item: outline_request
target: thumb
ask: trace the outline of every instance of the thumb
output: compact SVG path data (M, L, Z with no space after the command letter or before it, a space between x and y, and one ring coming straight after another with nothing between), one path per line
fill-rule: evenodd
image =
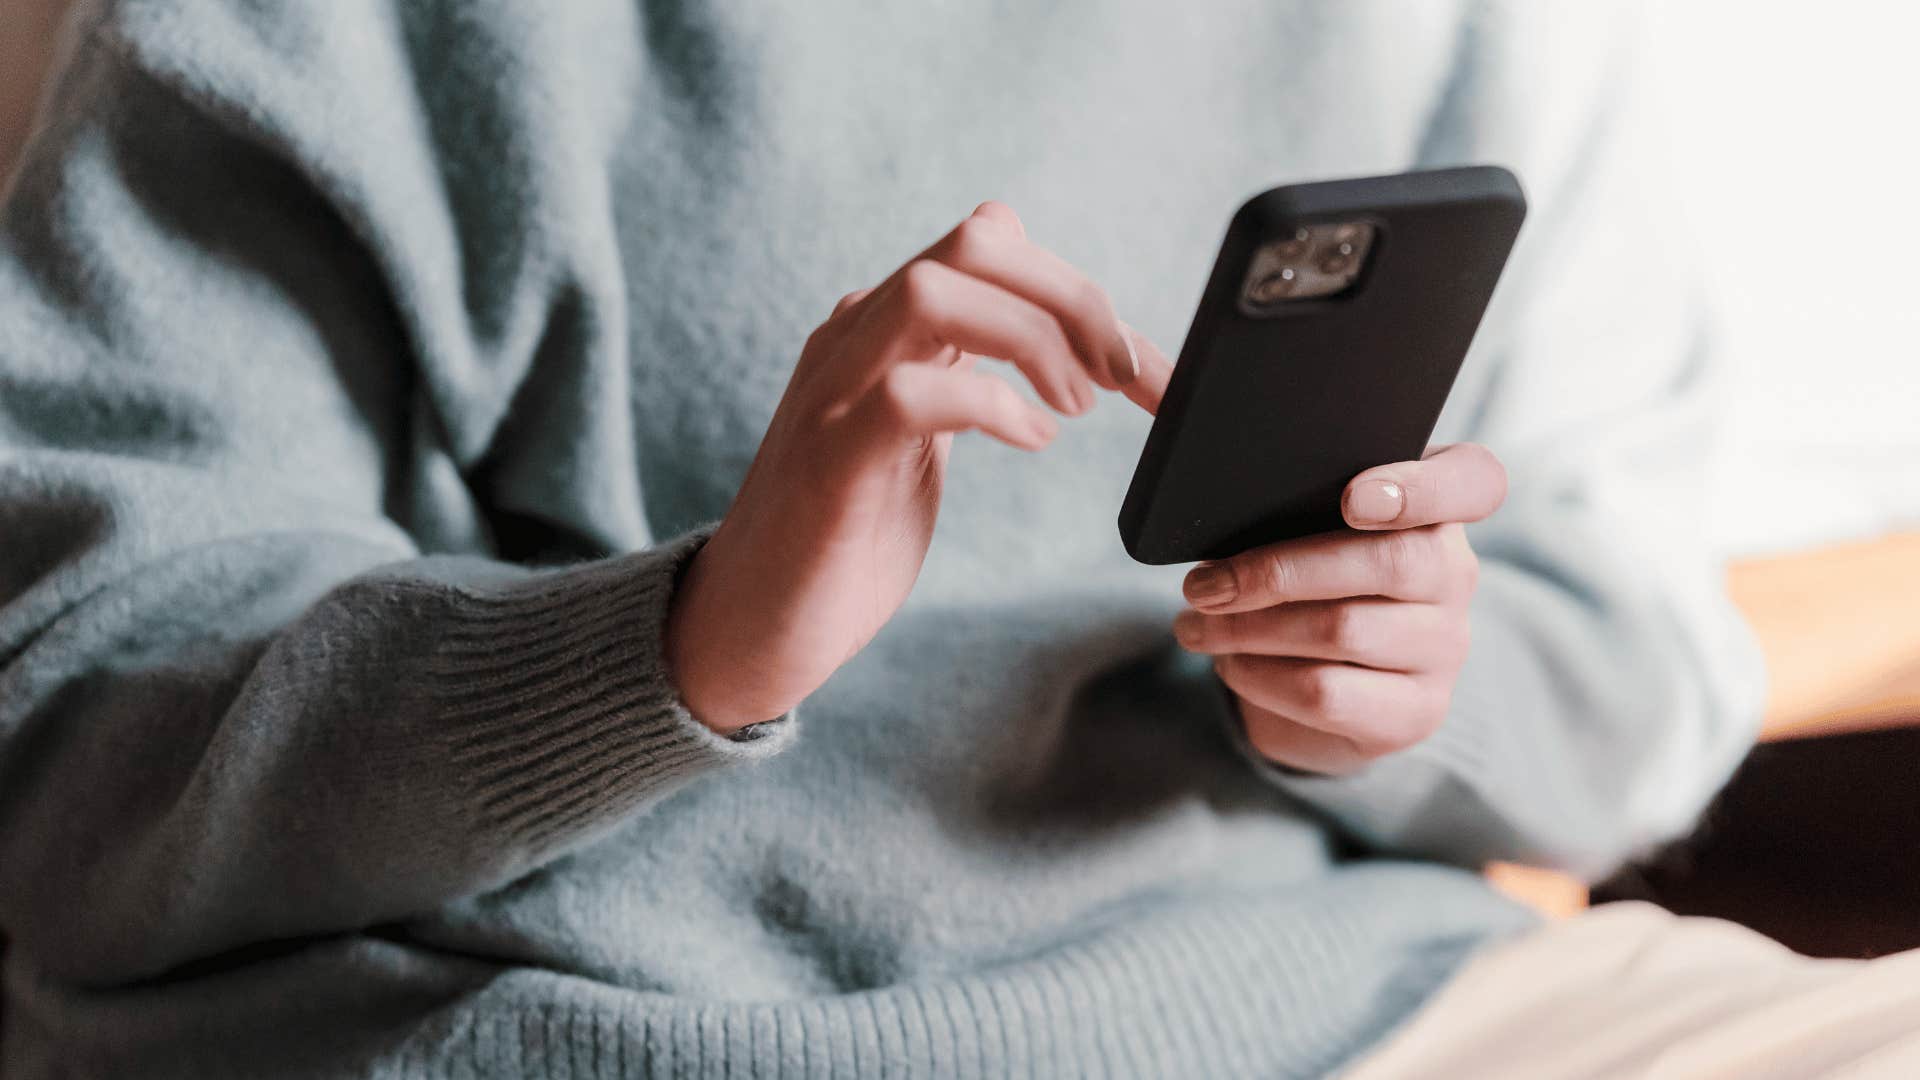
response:
M1431 449L1421 461L1384 465L1362 472L1347 485L1342 502L1343 515L1349 525L1360 530L1398 530L1435 524L1476 522L1494 513L1505 499L1507 484L1505 468L1491 450L1476 444L1462 443Z

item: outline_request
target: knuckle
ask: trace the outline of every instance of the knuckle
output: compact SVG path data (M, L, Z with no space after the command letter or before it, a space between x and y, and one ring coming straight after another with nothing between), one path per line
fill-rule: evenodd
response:
M938 265L929 259L921 258L909 263L901 273L901 302L908 312L915 316L925 316L936 310L941 274Z
M1405 532L1378 533L1372 545L1373 565L1372 569L1380 584L1382 592L1396 592L1403 588L1411 576L1411 565L1414 555Z
M1108 292L1100 285L1088 278L1081 278L1073 287L1070 299L1071 308L1078 317L1092 324L1115 317L1115 311Z
M1246 640L1249 620L1246 613L1227 613L1202 617L1196 627L1196 640L1210 648L1223 649L1238 648Z
M811 331L801 349L803 356L829 348L837 336L834 322L830 320L817 326Z
M995 224L985 217L975 215L964 220L950 232L949 247L953 255L961 261L968 261L978 256L997 239Z
M1020 332L1022 338L1032 346L1054 354L1072 355L1071 340L1059 320L1051 313L1037 306L1029 305L1019 309Z
M904 367L894 367L886 372L877 383L878 397L886 413L895 418L904 417L909 411L909 406L912 395L910 371Z
M1436 561L1434 535L1426 529L1411 529L1388 534L1382 539L1380 572L1389 588L1402 593L1415 591L1431 577Z
M1323 611L1321 633L1323 643L1342 654L1357 654L1365 652L1372 643L1372 635L1364 609L1352 604L1342 603L1332 603Z
M1071 314L1056 311L1041 303L1036 302L1020 306L1022 334L1037 344L1043 342L1046 348L1062 350L1066 355L1071 356L1074 348L1074 337L1072 328L1076 321Z
M1200 615L1184 622L1178 633L1182 645L1191 651L1208 652L1221 640L1221 632L1219 627L1222 617L1215 615Z
M1430 526L1409 530L1406 540L1426 563L1440 563L1449 557L1450 538L1464 535L1463 526L1454 524Z
M1232 575L1239 595L1242 599L1281 600L1291 594L1289 589L1294 571L1284 558L1272 555L1257 554L1246 558L1227 560L1226 565Z
M1338 668L1330 664L1312 664L1299 671L1299 693L1304 706L1322 720L1341 725L1348 717L1350 696Z
M1241 722L1250 746L1263 757L1271 761L1284 761L1293 748L1286 736L1285 722L1276 717L1251 715L1244 707L1241 711Z

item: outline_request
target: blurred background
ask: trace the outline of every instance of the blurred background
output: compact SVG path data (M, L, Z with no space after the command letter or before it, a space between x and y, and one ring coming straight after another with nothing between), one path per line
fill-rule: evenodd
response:
M1747 371L1732 405L1727 482L1714 516L1731 551L1752 556L1920 525L1920 195L1920 68L1913 55L1920 17L1911 6L1866 0L1829 0L1814 13L1804 6L1717 0L1683 0L1652 5L1654 58L1671 102L1672 155L1694 231L1707 254L1730 348Z
M1650 3L1651 59L1670 103L1667 136L1692 240L1702 248L1725 341L1742 374L1732 391L1714 525L1734 563L1733 590L1766 642L1773 669L1773 729L1866 725L1920 714L1920 196L1920 72L1910 45L1920 34L1920 15L1911 6L1866 0L1830 0L1817 8L1724 0Z

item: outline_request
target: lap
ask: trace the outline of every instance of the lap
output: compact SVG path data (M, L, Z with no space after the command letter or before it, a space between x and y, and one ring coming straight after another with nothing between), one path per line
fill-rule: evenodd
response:
M1469 962L1409 1023L1344 1073L1345 1080L1391 1080L1402 1077L1520 1077L1541 1080L1635 1076L1680 1077L1920 1077L1920 950L1868 961L1806 958L1736 924L1714 919L1679 917L1646 903L1619 903L1600 907L1488 949Z

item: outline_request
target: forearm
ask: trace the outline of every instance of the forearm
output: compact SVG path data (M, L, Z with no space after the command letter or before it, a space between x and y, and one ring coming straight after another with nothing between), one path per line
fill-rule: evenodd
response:
M389 550L311 532L236 538L187 547L92 589L75 574L45 582L86 596L30 635L6 665L8 738L0 747L6 794L0 840L0 894L15 942L76 981L122 981L250 941L334 931L400 917L507 880L623 819L704 772L776 751L786 740L778 727L747 743L711 734L681 707L661 660L660 633L676 572L702 537L567 570L532 573L474 558L388 560Z

